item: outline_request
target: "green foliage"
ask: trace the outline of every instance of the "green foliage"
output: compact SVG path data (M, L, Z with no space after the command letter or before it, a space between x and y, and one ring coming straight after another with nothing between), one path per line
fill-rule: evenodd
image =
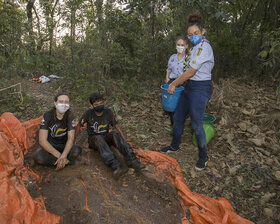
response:
M7 65L11 66L14 65L18 66L20 64L20 60L24 53L23 49L23 45L21 37L22 37L24 30L24 24L25 18L23 13L19 6L11 3L9 4L5 2L1 1L0 4L0 62L0 69L4 69Z
M71 76L73 82L77 82L77 74L90 74L96 77L105 77L109 76L117 79L125 77L128 81L135 77L145 81L152 77L164 77L168 59L170 55L176 52L174 42L178 36L186 36L186 18L189 13L197 11L202 15L207 33L215 54L215 64L214 77L237 76L246 73L265 75L279 70L279 22L280 8L277 0L220 1L212 0L162 0L156 1L146 0L142 1L132 0L105 1L77 0L66 1L64 5L61 1L42 1L32 6L32 1L16 3L0 2L0 45L0 67L2 74L27 73L52 74ZM82 78L80 82L89 82ZM260 58L257 64L255 58ZM64 30L63 36L59 31Z
M81 75L72 76L71 79L71 84L70 82L71 87L70 87L73 91L71 92L71 96L74 100L75 101L79 103L88 101L89 93L99 91L101 90L101 86L99 82L100 80L96 77L91 76L93 75L85 74L79 74Z
M265 41L262 46L262 50L258 55L261 62L261 65L265 70L276 71L279 69L280 55L280 28L277 29L279 30L269 32L266 36Z

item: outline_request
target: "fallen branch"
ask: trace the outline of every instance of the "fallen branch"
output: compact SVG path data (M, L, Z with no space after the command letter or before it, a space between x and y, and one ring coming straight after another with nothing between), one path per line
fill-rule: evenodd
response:
M0 89L0 92L10 89L14 87L20 86L19 87L19 91L11 93L7 93L11 95L15 94L18 94L20 98L20 102L21 100L20 104L24 103L23 102L23 98L22 93L21 83L17 83L17 84L12 85L8 87ZM1 99L0 102L7 100L8 99Z

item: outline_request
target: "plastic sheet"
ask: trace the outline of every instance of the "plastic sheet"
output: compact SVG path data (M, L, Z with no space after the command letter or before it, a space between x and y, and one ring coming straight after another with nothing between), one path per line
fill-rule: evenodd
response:
M154 166L157 171L157 174L165 176L176 188L178 192L178 194L182 199L182 205L189 209L191 216L192 221L185 217L181 220L183 224L193 223L198 224L204 224L208 223L215 224L219 223L222 224L250 224L254 223L250 221L241 217L234 212L230 204L226 199L222 198L217 200L198 193L191 192L186 183L183 177L181 169L179 165L175 159L167 155L158 152L146 150L139 148L134 150L137 154L141 161L148 163Z
M23 166L24 152L26 153L28 148L32 147L35 142L34 138L42 118L39 118L22 123L15 118L11 113L4 113L0 118L0 216L1 224L20 224L24 223L29 224L52 224L59 223L60 217L50 213L46 210L43 197L33 199L30 195L22 181L22 180L26 180L28 173L36 179L36 174L27 168Z

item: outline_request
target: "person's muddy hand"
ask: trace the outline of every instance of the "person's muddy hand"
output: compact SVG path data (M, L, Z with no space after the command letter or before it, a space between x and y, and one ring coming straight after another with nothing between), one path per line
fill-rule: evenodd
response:
M59 170L65 167L69 162L69 160L68 159L64 157L59 157L61 158L58 158L54 165L56 165L56 170Z
M175 88L176 88L173 84L172 82L169 86L168 91L169 94L173 94L175 92Z

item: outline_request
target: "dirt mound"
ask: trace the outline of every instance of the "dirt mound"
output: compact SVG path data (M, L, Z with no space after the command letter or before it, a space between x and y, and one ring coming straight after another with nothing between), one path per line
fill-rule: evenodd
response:
M87 144L83 144L84 146L82 155L78 160L75 165L69 166L58 172L53 169L34 165L33 170L43 176L43 181L36 187L30 185L29 190L33 197L42 194L46 199L45 203L47 210L62 217L62 223L73 223L77 224L96 223L175 223L180 223L185 214L180 206L180 199L174 186L167 182L161 183L155 181L156 177L148 168L142 172L136 172L132 169L118 181L113 180L112 176L112 172L108 167L104 165L98 153L87 148ZM32 161L32 152L38 147L36 146L32 149L30 154L26 156L25 163L29 165ZM78 141L82 144L84 138L87 134L83 131L79 137L83 137ZM149 178L146 177L148 172Z

